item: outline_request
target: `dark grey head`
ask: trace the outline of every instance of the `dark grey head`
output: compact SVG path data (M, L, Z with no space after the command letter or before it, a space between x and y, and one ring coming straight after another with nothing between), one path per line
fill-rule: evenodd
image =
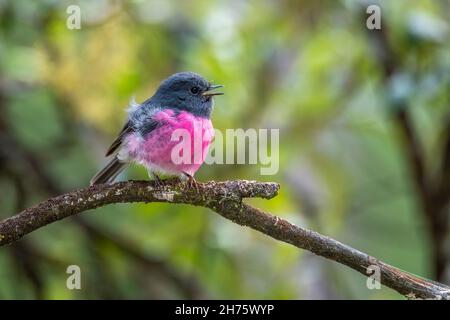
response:
M212 85L201 76L192 72L181 72L172 75L161 83L156 93L151 99L152 103L168 108L176 109L182 111L187 111L192 113L197 116L208 118L210 117L213 105L213 96L222 94L224 93L216 92L212 91L223 86L220 85Z

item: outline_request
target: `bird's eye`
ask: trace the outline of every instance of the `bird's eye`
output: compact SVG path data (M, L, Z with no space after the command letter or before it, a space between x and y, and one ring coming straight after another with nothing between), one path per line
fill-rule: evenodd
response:
M200 90L198 87L194 86L195 87L192 87L190 91L191 91L192 94L198 94Z

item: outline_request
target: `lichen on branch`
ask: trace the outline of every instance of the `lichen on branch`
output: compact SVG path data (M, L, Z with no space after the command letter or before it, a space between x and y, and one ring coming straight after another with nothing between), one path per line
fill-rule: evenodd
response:
M158 185L153 182L145 181L131 181L121 182L109 185L96 185L51 198L0 222L0 246L6 245L18 240L27 234L56 221L88 210L115 203L136 202L142 202L146 203L155 202L180 203L209 208L224 217L240 225L249 227L273 238L287 243L347 266L366 276L368 268L378 268L380 272L380 282L408 298L433 299L450 299L450 287L439 283L429 281L398 269L340 242L313 231L295 225L279 217L264 212L245 203L244 198L257 198L271 199L277 195L280 187L278 183L241 180L218 182L212 181L198 184L198 188L192 188L189 184L173 179L165 181L163 185Z

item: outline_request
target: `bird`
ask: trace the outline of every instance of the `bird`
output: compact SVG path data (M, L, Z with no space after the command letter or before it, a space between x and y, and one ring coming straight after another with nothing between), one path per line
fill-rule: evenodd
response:
M188 181L192 185L198 188L194 175L204 161L210 145L214 138L214 130L211 118L215 96L225 94L216 90L224 85L213 85L200 75L193 72L180 72L172 75L162 81L153 96L139 104L134 101L130 101L127 120L121 131L106 152L106 157L111 157L110 162L91 179L90 185L109 184L131 163L136 163L142 165L146 168L150 178L158 185L164 184L160 176L174 176ZM180 140L183 136L173 139L176 131L188 134L186 139L182 145ZM183 161L175 159L174 155L180 157Z

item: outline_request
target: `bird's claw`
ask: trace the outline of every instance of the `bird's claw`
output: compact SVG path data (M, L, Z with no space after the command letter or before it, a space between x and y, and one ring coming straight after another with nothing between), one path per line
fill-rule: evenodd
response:
M158 175L153 173L154 181L156 187L159 188L163 187L164 186L164 182Z
M200 192L199 189L199 184L192 175L189 174L185 172L182 173L187 177L186 184L188 188L194 188L198 194Z

